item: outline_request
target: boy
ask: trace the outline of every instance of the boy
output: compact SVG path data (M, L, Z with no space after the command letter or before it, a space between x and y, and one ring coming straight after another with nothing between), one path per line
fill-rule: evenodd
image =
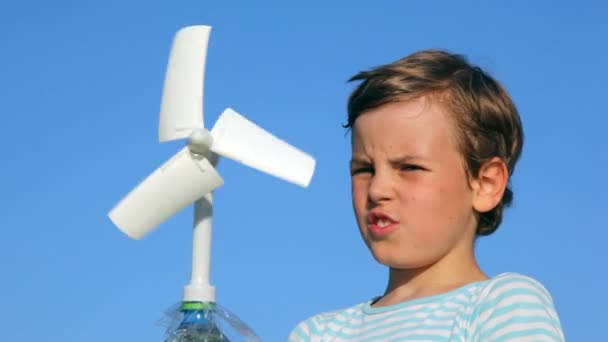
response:
M376 260L389 268L388 284L384 295L345 309L316 315L299 324L288 337L293 341L564 341L561 325L550 295L540 283L524 275L507 273L491 278L484 274L475 260L474 245L476 237L493 233L501 223L503 210L514 198L508 182L522 149L523 135L519 114L509 96L499 83L477 67L471 65L461 56L438 50L424 50L387 65L358 74L349 81L362 81L349 98L347 128L352 129L351 181L353 206L361 235Z

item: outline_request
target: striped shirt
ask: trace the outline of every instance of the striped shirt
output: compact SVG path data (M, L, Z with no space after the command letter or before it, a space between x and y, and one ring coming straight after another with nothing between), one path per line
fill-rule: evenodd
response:
M561 341L565 340L557 313L551 296L544 286L532 278L514 273L505 273L491 279L469 284L450 292L383 307L372 307L373 300L344 309L320 314L299 323L289 336L289 342L386 341L552 341Z

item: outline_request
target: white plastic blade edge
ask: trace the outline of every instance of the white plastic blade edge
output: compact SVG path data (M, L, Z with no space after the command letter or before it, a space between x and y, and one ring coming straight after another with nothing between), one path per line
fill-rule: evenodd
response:
M205 67L208 43L211 27L199 25L186 27L178 31L174 39L166 71L161 104L159 131L159 141L163 142L188 137L192 129L204 127L203 120L203 100Z
M314 172L316 162L312 157L271 134L247 119L232 109L228 108L223 112L211 131L214 141L211 150L216 153L282 179L304 187L308 186Z
M140 239L173 215L198 199L222 185L223 181L216 171L207 159L196 159L191 155L189 149L185 147L143 181L124 198L110 211L109 216L113 223L127 235L134 239Z

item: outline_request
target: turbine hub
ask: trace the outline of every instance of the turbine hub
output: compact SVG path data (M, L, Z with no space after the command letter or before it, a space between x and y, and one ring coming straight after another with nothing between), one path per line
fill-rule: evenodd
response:
M213 138L211 134L208 130L204 129L195 129L191 134L189 138L188 145L190 151L194 154L200 155L204 155L211 147L213 143Z

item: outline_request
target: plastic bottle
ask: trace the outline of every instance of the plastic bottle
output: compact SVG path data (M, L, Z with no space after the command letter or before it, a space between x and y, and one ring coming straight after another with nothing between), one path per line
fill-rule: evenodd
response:
M183 317L181 322L176 329L168 333L165 342L231 342L223 333L218 325L216 312L214 303L192 302L183 302L181 309Z

